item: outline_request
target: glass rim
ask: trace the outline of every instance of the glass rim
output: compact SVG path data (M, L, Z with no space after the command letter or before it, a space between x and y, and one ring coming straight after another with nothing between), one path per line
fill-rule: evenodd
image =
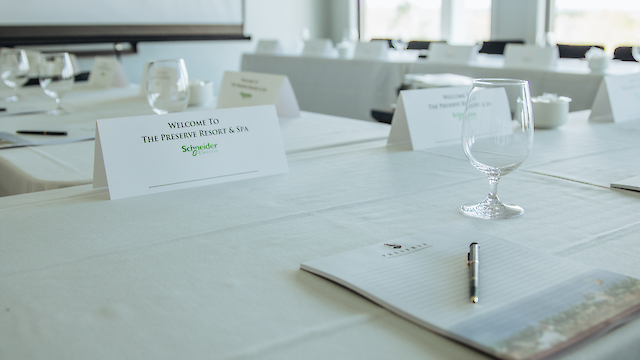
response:
M153 60L149 61L149 64L163 62L184 62L184 58L175 58L171 59L163 59Z
M518 79L500 78L478 78L472 80L473 85L474 84L499 85L520 84L528 84L527 80Z

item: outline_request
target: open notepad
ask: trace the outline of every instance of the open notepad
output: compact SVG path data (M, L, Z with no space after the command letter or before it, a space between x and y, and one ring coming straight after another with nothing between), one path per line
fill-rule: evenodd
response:
M613 188L616 188L625 190L640 191L640 175L632 177L613 183L612 182L610 186Z
M640 311L640 280L598 269L533 250L502 239L468 230L447 228L428 233L411 236L303 263L300 268L338 283L366 297L395 313L426 328L500 358L507 359L540 359L576 344L586 338L606 331L627 320ZM480 243L479 302L473 305L469 298L467 254L471 241Z

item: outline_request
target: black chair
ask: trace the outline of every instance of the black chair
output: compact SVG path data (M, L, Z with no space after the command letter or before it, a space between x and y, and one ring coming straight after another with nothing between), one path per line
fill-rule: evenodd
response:
M87 81L90 73L88 72L78 73L74 78L74 81L77 82ZM25 84L24 86L32 86L39 85L39 79L37 78L30 78Z
M571 58L580 59L584 58L587 51L593 47L599 48L604 50L604 46L600 45L576 45L558 44L559 56L561 58Z
M621 46L623 47L619 47L614 50L613 58L615 61L615 59L623 61L638 61L633 57L632 52L632 47L630 46Z
M510 43L519 44L525 44L524 40L501 40L499 41L483 41L483 45L479 51L479 53L489 54L500 55L504 54L505 46Z
M371 117L377 121L382 123L391 124L394 113L394 109L372 109L371 112Z
M419 41L415 40L413 41L409 41L407 48L409 50L425 50L429 49L430 44L433 43L445 43L447 42L443 40L435 41Z

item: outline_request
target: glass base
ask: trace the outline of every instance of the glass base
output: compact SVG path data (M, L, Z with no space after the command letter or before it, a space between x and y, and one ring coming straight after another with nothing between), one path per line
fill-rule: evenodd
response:
M5 98L5 101L8 102L16 102L21 100L21 97L20 97L16 95L12 96Z
M66 107L58 107L47 112L48 115L56 116L60 116L74 113L74 111Z
M469 204L461 206L460 211L465 215L472 217L491 220L498 219L507 219L517 217L523 214L525 212L521 207L513 205L507 205L500 203L499 204L483 202L482 203L473 205L474 204Z

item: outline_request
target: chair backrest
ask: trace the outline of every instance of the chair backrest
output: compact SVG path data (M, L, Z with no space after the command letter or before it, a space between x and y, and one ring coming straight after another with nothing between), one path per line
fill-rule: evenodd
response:
M614 50L613 59L616 59L624 61L638 61L633 57L632 52L632 47L630 46L622 46L620 47L619 47Z
M595 47L599 48L604 50L604 46L600 45L578 45L558 44L559 56L561 58L575 58L579 59L584 58L586 53L590 48Z
M455 45L451 45L444 43L435 43L430 45L428 60L429 62L451 64L468 64L476 59L478 51L478 46L474 45L470 46Z
M501 55L504 53L505 47L508 43L521 44L525 44L524 40L501 40L497 41L484 41L479 53L490 54L497 54Z
M387 54L389 49L384 41L377 40L373 40L369 42L361 42L357 43L356 47L354 52L353 59L360 60L383 60L387 58Z
M311 39L304 41L303 50L301 56L306 57L337 57L337 51L333 45L332 39Z
M419 41L415 40L413 41L409 41L407 48L409 50L425 50L429 49L430 44L433 43L445 43L447 42L443 40L435 41Z
M280 40L270 40L260 39L256 47L255 54L279 54L283 53L283 49L279 41Z
M504 68L524 68L547 69L555 68L558 57L558 47L539 47L534 45L512 44L507 44L504 54Z
M374 38L376 39L371 39L371 41L386 41L388 43L388 47L390 48L394 48L393 44L392 39L388 39Z

